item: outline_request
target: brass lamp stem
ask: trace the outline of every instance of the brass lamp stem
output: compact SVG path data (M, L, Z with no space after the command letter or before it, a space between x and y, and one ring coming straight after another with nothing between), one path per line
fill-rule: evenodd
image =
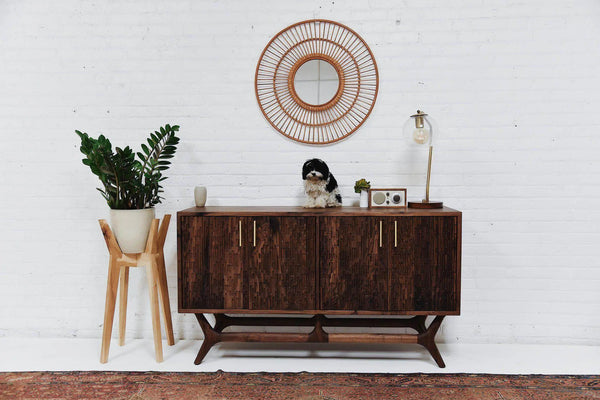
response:
M433 146L431 145L430 144L429 149L428 167L427 174L426 191L425 202L429 203L429 198L430 178L431 172L432 158Z

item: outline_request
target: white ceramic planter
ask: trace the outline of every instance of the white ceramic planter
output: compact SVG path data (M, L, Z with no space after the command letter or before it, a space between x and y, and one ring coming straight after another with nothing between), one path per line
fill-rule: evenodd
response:
M369 207L368 206L368 191L364 190L362 190L360 194L360 207L365 208Z
M110 209L111 228L123 253L140 253L144 251L150 227L155 215L155 208L145 208L147 209L126 210Z

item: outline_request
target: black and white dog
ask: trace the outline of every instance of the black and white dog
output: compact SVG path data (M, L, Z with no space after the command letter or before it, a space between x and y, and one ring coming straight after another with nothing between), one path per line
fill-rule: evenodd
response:
M337 182L334 177L330 172L326 163L319 159L310 159L305 162L302 169L302 177L304 181L305 189L307 196L307 201L304 208L314 208L337 207L342 205L342 199Z

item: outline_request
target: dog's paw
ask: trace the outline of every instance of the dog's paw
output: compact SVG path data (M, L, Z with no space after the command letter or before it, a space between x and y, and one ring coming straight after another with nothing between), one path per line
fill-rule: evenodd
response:
M327 206L327 202L325 198L321 197L320 197L316 199L315 198L314 207L315 208L326 208Z

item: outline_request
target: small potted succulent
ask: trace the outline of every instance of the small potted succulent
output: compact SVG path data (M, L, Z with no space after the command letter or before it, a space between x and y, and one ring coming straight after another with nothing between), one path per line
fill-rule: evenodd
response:
M138 253L144 250L150 226L155 214L154 205L161 203L162 183L166 178L161 173L171 165L169 159L174 156L179 139L176 135L180 126L168 124L151 134L146 143L141 145L142 152L135 153L129 146L122 149L118 147L113 150L111 143L105 136L101 135L96 139L83 132L75 131L81 140L80 151L86 156L82 161L101 181L103 187L98 189L110 208L111 226L121 250L125 253Z
M368 191L371 187L370 182L363 178L355 182L354 190L355 192L360 194L360 207L368 207Z

